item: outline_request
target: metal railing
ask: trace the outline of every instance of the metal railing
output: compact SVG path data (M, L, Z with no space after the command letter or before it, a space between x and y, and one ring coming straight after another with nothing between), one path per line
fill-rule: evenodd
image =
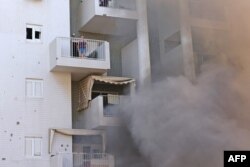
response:
M51 167L114 167L114 158L112 155L105 153L95 153L91 154L85 153L57 153L55 156L51 157Z
M102 7L116 8L119 9L134 10L136 10L136 0L99 0L99 6Z
M77 58L95 59L98 60L105 60L106 56L105 55L105 41L89 39L81 38L73 38L59 37L57 39L59 43L60 51L62 57Z

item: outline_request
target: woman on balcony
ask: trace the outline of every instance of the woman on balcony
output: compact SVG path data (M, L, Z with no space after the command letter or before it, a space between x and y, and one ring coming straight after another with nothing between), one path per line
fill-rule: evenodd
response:
M81 39L79 40L78 47L79 56L81 57L85 57L86 55L87 44L85 40L84 41L84 36L81 36Z

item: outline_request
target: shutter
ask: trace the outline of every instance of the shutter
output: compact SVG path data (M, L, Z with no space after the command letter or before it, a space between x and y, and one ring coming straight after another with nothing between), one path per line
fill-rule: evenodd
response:
M33 34L34 32L33 37L36 42L37 41L41 41L41 26L34 26L33 29Z
M35 138L34 141L34 156L41 156L41 139L39 138Z
M25 156L30 157L32 156L32 139L28 138L26 138L25 141Z
M28 80L26 80L26 96L29 97L33 97L33 86L32 81Z
M42 97L43 96L42 85L42 81L36 81L34 84L35 87L34 92L34 96L37 97Z

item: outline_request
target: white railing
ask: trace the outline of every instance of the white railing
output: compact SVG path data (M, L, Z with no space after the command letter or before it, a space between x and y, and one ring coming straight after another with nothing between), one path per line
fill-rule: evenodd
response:
M51 157L51 167L114 167L114 158L112 155L104 153L96 153L92 154L84 153L57 153L55 156Z
M136 0L99 0L99 6L102 7L116 8L119 9L134 10L136 10Z
M105 52L105 41L91 39L79 38L73 38L59 37L56 39L59 45L58 48L59 46L60 52L62 57L77 58L95 59L98 60L104 60L106 59Z

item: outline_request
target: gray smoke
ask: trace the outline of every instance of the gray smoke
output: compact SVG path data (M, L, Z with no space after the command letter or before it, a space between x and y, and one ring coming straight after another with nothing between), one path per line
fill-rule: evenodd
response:
M230 4L230 14L231 18L230 23L231 28L227 39L231 39L228 47L213 57L212 60L202 65L200 75L197 76L195 83L191 83L188 79L182 76L176 77L167 77L159 82L143 89L134 96L132 100L123 105L124 116L133 140L139 151L149 162L152 167L179 167L183 166L190 167L219 167L223 166L223 150L250 150L249 104L250 96L249 90L250 86L249 53L249 42L248 37L250 33L246 15L248 9L244 6L250 6L249 2L240 3L235 1ZM237 25L241 25L241 28L245 31L240 31ZM209 44L205 45L206 49L210 47Z
M246 149L250 149L250 132L248 127L246 126L249 119L245 119L248 114L248 108L245 108L244 99L240 93L231 85L237 74L231 68L220 68L208 66L203 72L203 75L198 78L195 86L184 77L172 78L168 78L160 83L155 84L151 88L136 95L131 102L131 106L126 108L124 113L128 116L129 128L132 134L134 140L142 154L150 160L151 166L158 167L165 167L169 166L176 167L182 166L193 167L207 166L208 167L218 167L223 165L223 150Z

